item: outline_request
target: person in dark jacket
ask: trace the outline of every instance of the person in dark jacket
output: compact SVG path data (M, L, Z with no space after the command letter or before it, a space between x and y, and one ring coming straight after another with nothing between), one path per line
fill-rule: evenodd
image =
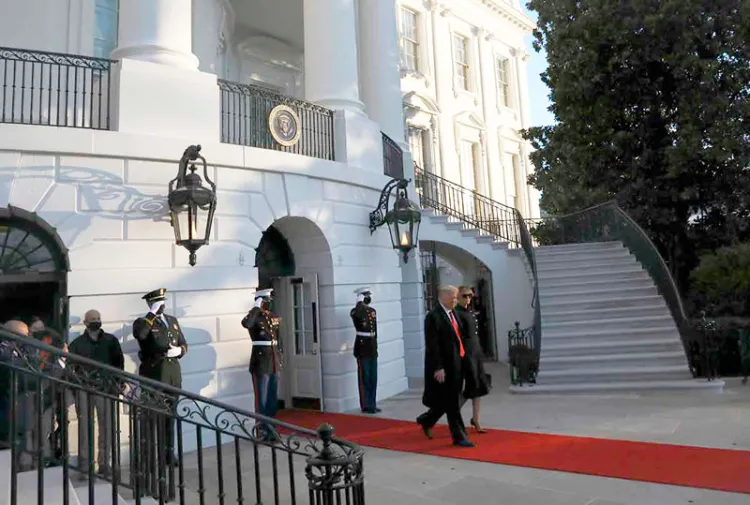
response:
M113 429L111 421L113 402L100 395L89 395L82 391L77 391L75 404L78 421L78 463L81 470L85 473L93 462L89 460L89 449L94 440L89 440L89 434L93 435L94 425L97 429L97 450L96 457L98 472L106 476L110 474L111 456L114 444ZM96 310L89 310L84 317L85 331L69 345L69 352L124 371L124 356L119 341L115 336L103 331L100 313ZM94 380L102 376L96 369L87 370L82 366L71 365L71 370L75 373L81 373ZM111 391L112 394L119 394L119 391ZM105 378L111 384L111 378Z
M378 369L377 360L378 356L377 343L377 312L370 305L372 300L371 289L367 287L363 287L356 290L357 298L357 305L349 312L355 329L354 356L357 360L358 372L358 384L361 412L366 413L377 413L381 412L376 403L377 391L377 373Z
M11 376L10 369L6 367L0 367L0 449L10 448L11 441L25 430L19 429L11 438L10 427L11 429L10 417L13 410L10 403L11 389ZM17 347L12 340L2 340L0 343L0 359L6 362L10 362L16 359L20 359ZM3 323L3 329L19 336L28 337L30 333L28 326L24 322L17 320L11 320ZM20 402L16 404L16 412L19 413ZM16 428L23 428L17 424ZM19 415L17 419L22 418Z
M463 380L463 362L466 354L463 341L466 330L454 310L457 300L457 288L453 286L444 286L439 289L439 303L436 308L429 312L425 319L425 381L423 403L429 410L418 417L417 421L427 438L432 438L431 430L443 414L447 415L450 430L454 446L474 447L473 443L468 440L460 409Z
M464 384L463 399L472 399L472 416L470 423L478 433L487 433L480 426L480 398L488 394L490 389L490 383L482 362L483 354L479 337L477 316L471 309L471 304L474 294L472 288L463 285L459 289L459 298L456 310L457 315L463 320L466 330L463 341L466 354L464 361Z
M278 398L279 378L281 366L281 350L278 339L279 319L272 314L270 310L271 297L273 289L257 290L254 295L255 300L254 306L242 320L241 325L248 330L252 343L252 350L249 368L253 382L255 402L255 412L271 418L276 416L278 408ZM269 424L261 423L258 427L258 435L261 440L273 441L277 439L275 432Z
M149 312L143 317L136 319L133 324L133 334L139 345L139 356L140 360L139 375L155 380L180 389L182 382L180 360L188 353L188 345L177 318L165 312L166 297L167 290L162 288L150 292L143 296L149 308ZM159 447L163 448L166 455L166 462L172 466L177 460L174 454L174 417L163 416L164 429L159 430L156 424L157 420L151 418L144 425L144 434L142 438L146 451L153 451ZM179 396L175 393L166 408L172 411ZM145 451L142 461L156 462L156 457L145 458ZM157 471L157 468L143 468L143 472ZM160 439L159 433L163 433L164 439Z

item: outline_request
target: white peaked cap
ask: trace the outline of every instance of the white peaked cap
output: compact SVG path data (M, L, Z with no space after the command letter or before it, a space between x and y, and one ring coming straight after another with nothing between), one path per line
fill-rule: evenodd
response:
M365 286L363 287L358 288L353 292L358 295L363 295L366 293L371 293L371 289L369 286Z
M260 298L270 297L273 292L273 288L268 288L270 289L257 290L253 295L255 299Z

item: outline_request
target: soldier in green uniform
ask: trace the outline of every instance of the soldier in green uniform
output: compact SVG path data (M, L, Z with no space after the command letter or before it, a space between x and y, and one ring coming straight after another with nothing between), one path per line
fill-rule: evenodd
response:
M180 359L188 353L188 345L177 319L165 313L166 289L162 288L148 293L142 297L149 307L149 312L143 317L136 319L133 324L133 335L137 339L140 349L139 356L140 360L139 375L162 382L176 388L182 388ZM157 471L160 459L170 465L177 464L177 459L174 455L174 418L165 417L160 420L151 418L147 420L143 418L141 439L143 443L144 450L141 455L145 476ZM178 398L175 394L168 407L172 410ZM160 457L163 448L165 459Z
M358 385L360 400L360 408L363 413L377 413L382 411L376 406L377 376L377 359L378 355L377 346L377 319L376 310L370 307L372 299L370 287L363 287L356 290L357 298L357 305L349 312L355 328L356 337L354 347L354 355L357 360L358 370Z
M271 297L273 289L264 289L256 291L254 296L255 300L254 306L241 321L242 326L248 330L252 343L252 352L249 367L253 382L256 413L272 418L276 416L278 408L278 397L279 377L281 366L281 352L280 343L278 339L279 319L270 311ZM262 422L258 427L260 440L275 441L278 437L271 426Z

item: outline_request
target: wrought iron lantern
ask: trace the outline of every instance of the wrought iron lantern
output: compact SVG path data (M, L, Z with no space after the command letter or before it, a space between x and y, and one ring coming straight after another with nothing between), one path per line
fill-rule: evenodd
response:
M378 206L370 215L370 228L371 234L379 227L384 224L388 225L393 247L402 253L405 263L408 262L408 255L411 250L415 249L418 242L418 234L421 221L421 210L419 206L408 199L407 188L410 180L402 179L392 179L382 190ZM396 199L392 209L388 211L388 206L393 189L397 189Z
M191 145L185 151L179 163L178 175L169 184L168 201L171 225L174 229L176 245L183 247L189 251L189 264L194 267L197 258L196 253L199 248L209 243L212 224L217 203L216 186L209 178L206 160L200 153L201 145ZM210 188L204 186L200 175L196 172L197 168L195 163L198 159L203 165L204 177Z

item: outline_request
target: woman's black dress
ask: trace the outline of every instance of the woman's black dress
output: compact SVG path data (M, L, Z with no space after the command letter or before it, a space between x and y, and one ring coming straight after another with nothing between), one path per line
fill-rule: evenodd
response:
M462 318L466 331L466 335L462 335L464 348L466 354L464 364L464 378L465 382L463 396L468 399L476 398L487 395L491 387L490 382L485 372L482 361L483 353L480 342L478 332L478 322L475 313L458 305L455 310L458 315Z

